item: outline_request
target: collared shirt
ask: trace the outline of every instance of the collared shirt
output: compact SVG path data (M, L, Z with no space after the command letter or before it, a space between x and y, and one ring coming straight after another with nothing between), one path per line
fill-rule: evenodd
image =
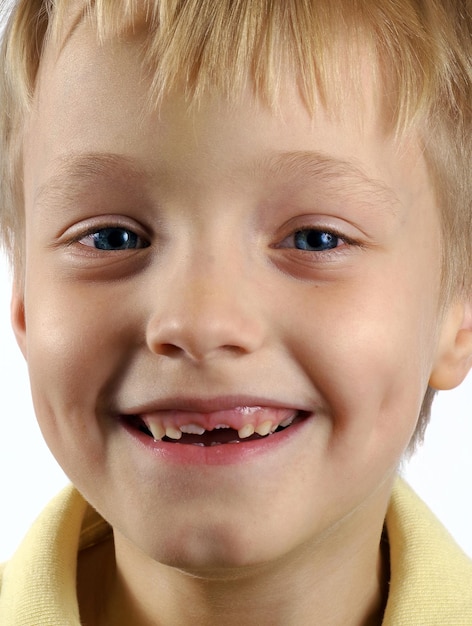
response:
M403 481L399 480L395 485L386 519L386 524L390 553L391 576L388 601L382 626L472 626L472 561L464 554L426 506ZM111 538L111 530L107 523L91 508L73 487L69 486L52 501L34 524L12 559L0 569L0 625L7 626L80 626L75 579L78 551Z

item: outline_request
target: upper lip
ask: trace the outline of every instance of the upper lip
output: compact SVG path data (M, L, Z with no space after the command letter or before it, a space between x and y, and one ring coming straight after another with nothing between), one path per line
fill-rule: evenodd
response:
M161 398L150 402L146 402L132 406L120 412L123 415L137 416L162 411L176 411L200 413L211 413L221 411L227 411L243 407L254 407L285 408L297 411L312 412L311 408L305 404L288 400L242 395L229 395L231 396L207 397L209 398L184 396L174 396Z

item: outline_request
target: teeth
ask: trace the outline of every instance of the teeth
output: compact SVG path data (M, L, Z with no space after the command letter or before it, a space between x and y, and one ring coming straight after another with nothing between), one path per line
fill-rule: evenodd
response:
M162 439L166 434L166 432L162 425L154 423L150 423L146 425L148 429L149 429L153 436L154 440L158 441Z
M186 425L180 426L180 431L183 433L189 434L202 435L205 433L205 429L197 425L193 424L190 424Z
M290 426L293 422L295 418L295 415L292 415L292 416L288 418L280 423L280 426L285 428L286 427Z
M271 421L265 421L257 426L254 431L261 436L265 436L269 434L271 432L273 425Z
M182 436L182 431L179 429L175 428L172 426L167 426L165 430L165 435L170 438L176 440L180 439Z
M196 424L186 424L179 427L169 426L165 427L158 423L146 423L147 427L152 434L154 440L159 441L165 436L171 439L176 440L181 439L183 433L202 436L207 430ZM266 421L256 426L252 424L247 424L237 431L240 439L244 439L249 437L256 433L262 437L275 432L278 427L286 428L294 422L296 415L294 414L283 421L279 424L274 424L270 421ZM231 427L226 424L219 424L214 427L215 430L222 429L230 429ZM238 443L239 441L234 440L228 443ZM210 445L220 445L216 442ZM193 445L205 445L196 443Z
M238 430L238 435L240 439L243 439L249 437L254 434L255 430L254 426L251 424L247 424Z

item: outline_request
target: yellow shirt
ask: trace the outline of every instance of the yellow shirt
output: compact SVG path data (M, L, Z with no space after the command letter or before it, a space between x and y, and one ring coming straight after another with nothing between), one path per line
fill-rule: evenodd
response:
M391 570L390 591L383 626L472 626L472 561L467 558L429 510L403 481L398 481L395 487L386 520L390 548ZM78 550L103 540L110 535L110 528L71 486L67 488L52 501L37 520L13 557L0 571L0 626L80 626L75 584L75 575Z

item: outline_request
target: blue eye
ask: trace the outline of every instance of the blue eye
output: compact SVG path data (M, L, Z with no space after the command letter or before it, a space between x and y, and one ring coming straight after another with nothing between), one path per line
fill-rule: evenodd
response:
M304 229L295 232L293 236L295 248L302 250L314 252L321 252L333 249L338 247L340 241L339 237L332 233L314 229Z
M107 227L99 229L94 232L87 235L80 240L81 243L99 250L108 251L117 251L141 248L147 247L149 244L131 230L123 227Z

